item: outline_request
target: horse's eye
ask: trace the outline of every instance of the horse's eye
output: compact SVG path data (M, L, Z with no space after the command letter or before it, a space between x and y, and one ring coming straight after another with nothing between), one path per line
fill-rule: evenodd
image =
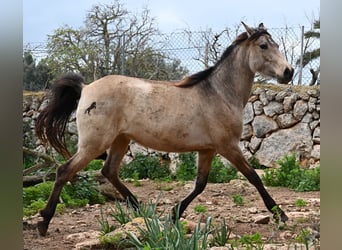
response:
M266 50L268 48L267 44L261 44L260 47L261 49Z

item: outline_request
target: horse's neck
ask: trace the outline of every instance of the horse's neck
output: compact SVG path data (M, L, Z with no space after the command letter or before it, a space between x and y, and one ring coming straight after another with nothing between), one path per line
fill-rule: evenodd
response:
M224 60L220 64L215 71L216 71L213 75L211 80L218 93L230 103L234 103L239 106L244 107L246 104L249 98L255 74L250 70L248 62L248 57L246 52L242 50L234 51Z

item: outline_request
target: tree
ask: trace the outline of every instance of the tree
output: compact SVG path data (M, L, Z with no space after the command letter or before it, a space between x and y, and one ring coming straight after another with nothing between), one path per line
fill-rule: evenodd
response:
M303 68L309 64L314 60L320 57L320 47L310 50L308 50L312 43L315 39L320 39L320 20L315 20L313 24L313 29L304 33L305 42L303 58L303 64L302 66ZM319 81L317 82L318 78L319 79L320 67L319 65L317 69L310 68L310 73L312 74L312 78L310 83L309 84L310 86L315 84L315 83L319 84ZM300 59L298 59L296 63L298 66L300 63Z
M37 65L35 60L31 52L27 51L28 52L24 52L23 61L24 70L23 81L23 88L24 90L35 91L43 89L45 89L53 78L53 75L50 68L47 63L47 60L45 59L40 60Z
M179 61L170 60L162 53L153 47L152 41L153 36L157 34L158 30L154 23L154 19L150 17L150 13L148 9L144 9L139 13L132 13L126 10L118 0L111 4L102 4L94 5L86 16L85 23L85 27L78 30L67 26L57 29L48 39L49 65L54 68L54 74L60 75L63 72L75 71L81 73L85 78L87 83L109 74L121 74L154 79L159 76L164 79L168 79L177 75L184 75L187 71L180 65ZM159 73L164 70L171 70L168 75ZM157 70L155 65L161 65L161 69Z

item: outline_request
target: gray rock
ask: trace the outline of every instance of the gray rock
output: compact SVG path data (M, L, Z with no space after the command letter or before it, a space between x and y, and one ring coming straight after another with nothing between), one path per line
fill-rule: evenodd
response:
M267 166L271 166L284 156L285 154L289 155L293 152L297 152L306 157L309 158L312 149L313 143L311 137L311 130L307 124L299 123L291 128L279 130L275 132L268 137L263 140L258 151L253 155L259 160L260 164Z
M255 115L261 115L263 112L263 103L262 105L261 101L258 100L254 102L253 105Z
M268 101L270 101L274 100L276 95L277 95L277 92L273 90L270 89L265 92L266 93L266 97Z
M282 91L281 91L275 96L275 100L279 102L283 102L284 98L290 94L288 91L284 90Z
M253 131L251 125L247 124L248 125L243 125L243 129L241 137L242 140L248 140L252 137L253 133Z
M270 216L268 215L258 215L260 216L256 216L254 219L254 223L257 224L268 224L270 221Z
M256 116L252 123L253 129L255 136L260 138L265 137L266 134L270 132L274 131L279 128L278 127L277 123L271 118L264 115L260 115L262 116Z
M292 110L293 109L293 105L298 99L299 95L297 93L293 93L289 96L285 97L283 102L284 112L288 112Z
M294 116L297 120L301 120L304 116L308 109L308 105L306 101L300 100L296 102L293 109L293 114Z
M268 104L268 105L263 108L264 112L267 116L272 117L277 114L281 114L285 111L284 110L283 104L278 102L273 101Z
M252 153L255 153L259 148L262 141L262 139L257 137L253 136L251 139L249 146L250 149Z
M290 113L287 113L279 115L276 119L277 122L279 127L282 128L287 128L292 126L298 122L298 120L294 118L292 114Z
M313 139L314 143L318 143L319 145L320 141L320 127L316 127L313 134Z
M253 120L254 116L253 104L251 103L247 103L244 109L243 119L243 123L244 125L249 123Z
M320 158L320 145L318 144L313 146L313 150L311 152L311 157L315 159L315 160L319 160Z

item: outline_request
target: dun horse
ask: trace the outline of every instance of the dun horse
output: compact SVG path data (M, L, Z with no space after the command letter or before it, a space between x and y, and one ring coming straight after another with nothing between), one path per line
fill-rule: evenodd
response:
M216 153L226 158L256 187L269 211L273 213L275 218L285 222L288 218L266 190L257 174L244 158L239 146L239 140L241 135L243 110L249 97L256 72L274 78L280 83L288 83L292 78L294 70L279 51L278 46L261 23L257 28L251 28L243 23L246 31L239 35L214 66L190 76L177 83L152 81L117 75L106 76L88 85L84 85L82 77L75 74L66 75L52 86L50 101L38 118L36 126L37 135L43 142L48 143L64 156L69 156L63 136L66 124L72 112L76 110L78 134L78 151L63 165L58 168L56 180L46 207L40 211L43 220L38 223L38 229L41 235L46 235L50 221L54 214L61 191L66 182L91 161L106 151L107 157L102 172L127 201L138 207L138 201L118 177L119 166L131 140L147 147L166 152L198 152L198 172L193 191L178 204L179 217L195 197L203 191L206 186L212 160Z

